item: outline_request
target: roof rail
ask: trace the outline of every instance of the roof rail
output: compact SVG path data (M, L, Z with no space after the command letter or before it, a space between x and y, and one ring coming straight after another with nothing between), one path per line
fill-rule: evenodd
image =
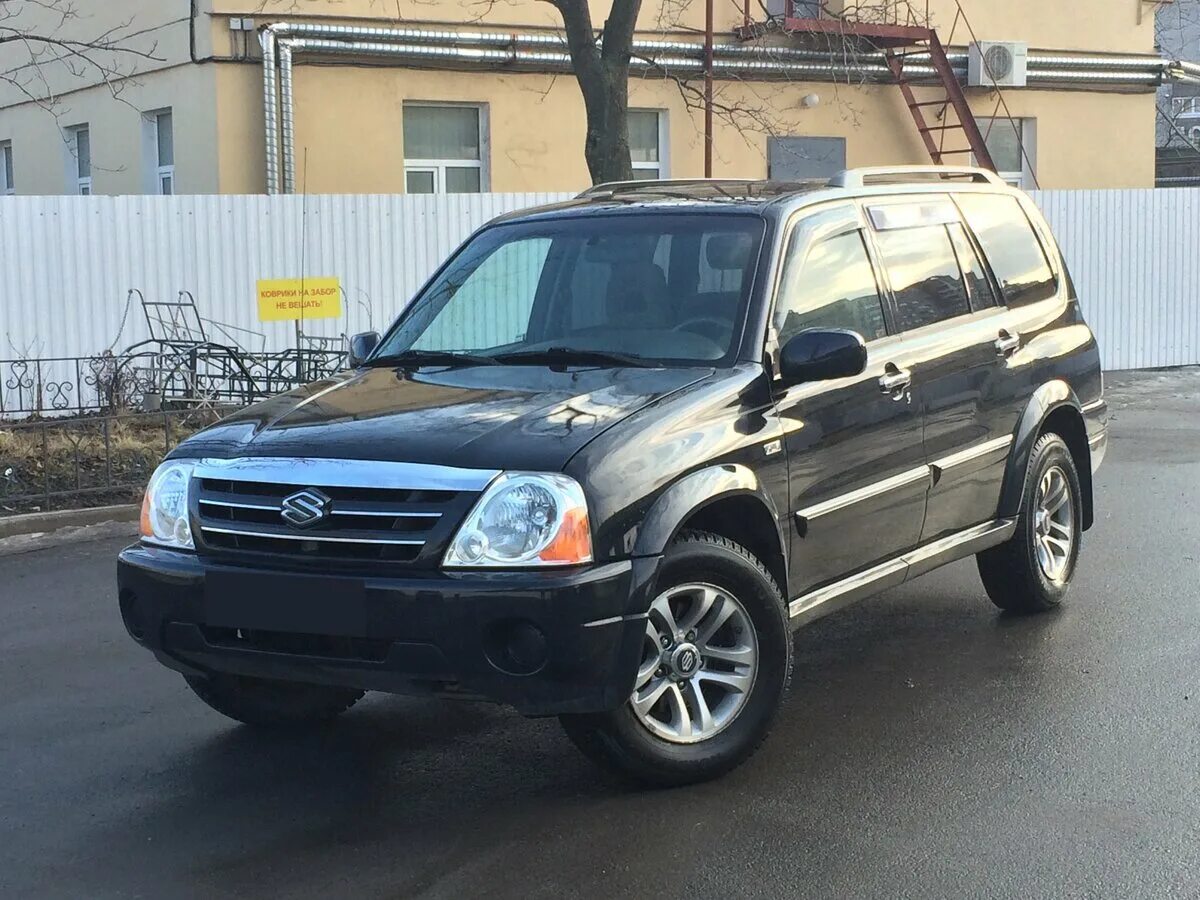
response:
M888 183L900 183L918 181L925 177L938 177L943 179L960 178L970 178L975 183L987 183L1002 186L1008 186L996 173L983 168L962 166L910 165L902 166L867 167L845 170L832 177L828 183L829 187L851 188L867 186L869 182Z
M700 185L743 185L758 180L749 178L681 178L677 179L619 181L596 184L577 195L577 199L581 198L611 195L620 192L642 189L681 187L690 187Z

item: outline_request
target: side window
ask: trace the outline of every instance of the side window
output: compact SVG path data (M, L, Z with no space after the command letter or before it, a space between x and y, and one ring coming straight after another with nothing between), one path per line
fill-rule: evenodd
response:
M1057 283L1044 251L1027 216L1015 197L983 194L959 194L957 199L967 222L976 235L1009 306L1019 306L1048 299L1056 293Z
M956 251L961 269L965 277L972 309L976 311L997 306L997 299L987 276L986 271L976 249L970 240L963 225L959 222L947 226Z
M956 256L945 224L880 232L876 235L884 267L888 273L896 300L899 329L903 331L917 328L969 313L970 306Z
M549 238L527 238L502 245L467 276L437 313L429 327L412 345L414 349L433 350L466 350L494 348L521 340L527 331L538 287L552 242Z
M776 326L781 343L802 330L809 328L842 328L856 331L868 341L886 336L887 332L878 285L860 232L854 231L823 240L812 247L806 257L801 261L793 237L776 312Z

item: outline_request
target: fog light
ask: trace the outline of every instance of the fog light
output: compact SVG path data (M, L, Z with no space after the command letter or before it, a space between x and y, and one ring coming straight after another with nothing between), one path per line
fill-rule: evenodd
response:
M487 632L484 649L490 663L497 669L507 674L518 675L532 675L541 670L547 662L548 648L546 636L534 623L523 620L508 620L492 625Z

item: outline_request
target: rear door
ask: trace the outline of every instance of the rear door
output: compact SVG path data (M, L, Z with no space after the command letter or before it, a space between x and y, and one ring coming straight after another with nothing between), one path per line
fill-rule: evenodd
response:
M853 203L806 216L790 235L772 321L780 345L805 328L848 328L864 336L868 351L867 369L857 377L794 385L779 392L776 405L786 434L793 530L790 578L797 596L888 561L916 545L920 535L929 480L922 444L921 406L908 373L895 363L903 341L891 335L877 270L871 258L861 210ZM876 586L886 586L888 572L877 572ZM902 581L905 566L898 564L893 574Z
M1019 337L1008 332L1008 320L970 232L947 195L869 204L867 214L891 292L897 330L906 336L907 358L923 404L925 451L932 479L921 544L943 538L994 518L1019 406L1007 362L1019 347Z

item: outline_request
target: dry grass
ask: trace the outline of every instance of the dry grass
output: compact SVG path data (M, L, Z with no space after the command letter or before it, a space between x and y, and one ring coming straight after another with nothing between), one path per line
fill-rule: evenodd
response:
M7 425L0 423L0 516L48 509L81 508L135 500L157 464L174 445L217 419L217 414L206 410L173 413L132 414L124 416L41 420Z

